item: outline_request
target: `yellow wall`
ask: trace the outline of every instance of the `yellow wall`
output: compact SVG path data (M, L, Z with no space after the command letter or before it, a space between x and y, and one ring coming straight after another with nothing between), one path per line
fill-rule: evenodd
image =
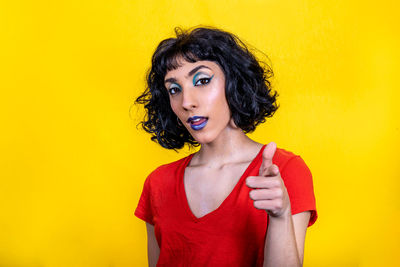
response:
M280 93L279 102L281 106L275 116L250 136L263 144L274 140L278 145L303 156L313 173L319 219L307 232L304 266L399 266L400 229L399 170L399 88L398 84L400 35L398 20L399 5L392 1L300 1L296 0L264 1L186 1L182 0L156 1L39 1L0 1L0 126L0 266L102 267L147 266L145 223L133 216L147 174L157 166L187 155L187 150L177 153L165 150L150 141L149 136L134 127L139 117L135 107L128 113L133 100L143 89L145 72L149 64L151 55L159 41L172 35L174 26L213 25L232 32L269 55L275 72L274 88Z

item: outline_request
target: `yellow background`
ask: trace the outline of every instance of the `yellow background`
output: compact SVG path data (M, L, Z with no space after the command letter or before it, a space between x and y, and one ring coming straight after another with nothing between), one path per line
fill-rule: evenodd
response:
M399 147L399 54L400 42L397 1L300 1L296 0L234 1L178 1L101 1L16 1L0 1L0 126L0 182L0 266L108 267L147 266L145 223L133 215L146 175L157 166L188 155L187 148L179 153L168 151L151 142L147 134L134 128L144 112L131 104L144 88L144 78L152 53L160 40L172 36L174 26L212 25L232 32L270 57L275 74L274 85L279 94L280 108L273 118L259 128L251 137L263 144L273 140L281 147L301 155L313 173L319 220L307 231L304 266L400 266Z

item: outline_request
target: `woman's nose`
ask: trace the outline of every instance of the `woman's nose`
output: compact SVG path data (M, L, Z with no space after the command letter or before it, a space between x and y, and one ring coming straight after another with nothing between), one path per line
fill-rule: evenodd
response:
M186 90L181 91L183 92L182 96L182 106L185 110L189 110L197 107L198 105L197 98L196 96L193 88L190 88Z

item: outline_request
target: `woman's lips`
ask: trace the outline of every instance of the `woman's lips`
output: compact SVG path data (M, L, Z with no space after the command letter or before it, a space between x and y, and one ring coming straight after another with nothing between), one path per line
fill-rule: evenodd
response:
M191 121L191 124L194 125L199 125L208 119L205 118L203 118L193 121Z
M197 131L203 129L206 125L208 121L208 118L206 117L194 116L196 117L192 117L188 120L192 129Z
M193 117L189 117L187 121L189 123L191 123L193 121L198 121L200 119L207 118L203 116L191 116Z

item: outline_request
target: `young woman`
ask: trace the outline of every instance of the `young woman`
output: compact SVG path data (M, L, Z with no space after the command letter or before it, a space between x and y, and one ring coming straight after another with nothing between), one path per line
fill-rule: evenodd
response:
M186 31L176 29L176 37L163 40L158 46L152 58L152 64L147 76L147 89L135 102L143 105L148 113L142 123L143 129L152 134L152 139L167 149L179 149L185 145L200 146L199 151L177 161L160 166L152 172L145 181L135 215L146 222L148 238L148 254L149 266L302 266L306 229L316 221L317 215L311 173L301 157L281 148L277 148L273 141L265 145L252 140L245 134L255 130L256 126L272 115L278 107L276 103L276 92L272 93L270 81L273 72L268 65L262 66L239 38L225 31L209 27Z

